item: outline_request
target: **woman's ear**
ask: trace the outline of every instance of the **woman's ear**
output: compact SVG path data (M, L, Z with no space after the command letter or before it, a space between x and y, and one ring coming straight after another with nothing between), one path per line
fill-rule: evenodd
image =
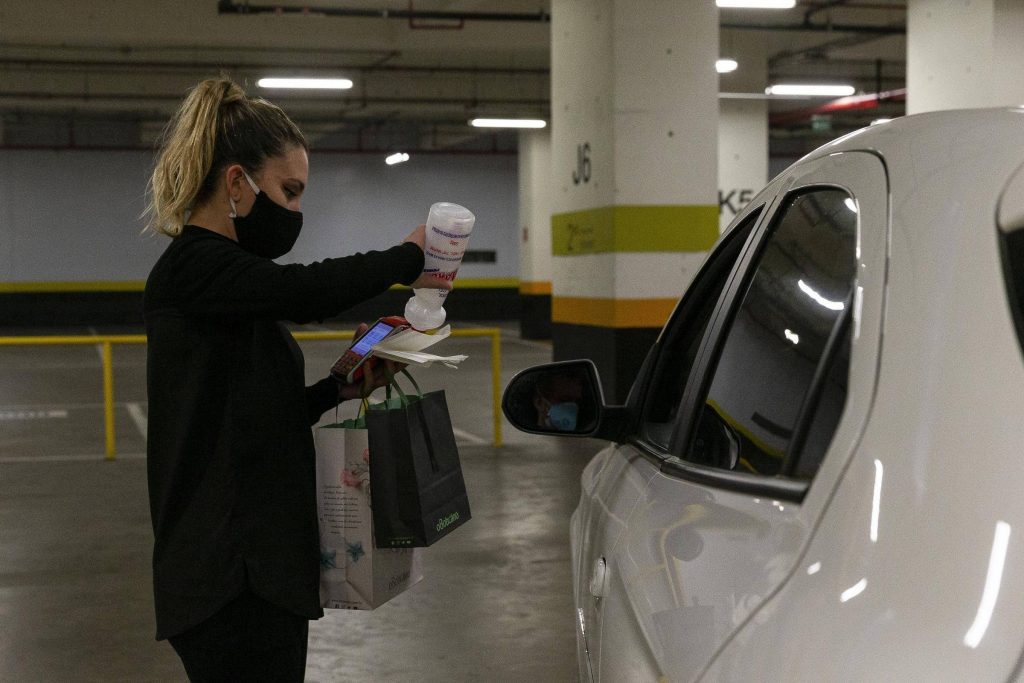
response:
M243 166L237 164L231 164L225 169L224 174L225 183L228 195L233 201L237 202L241 201L243 194L243 187L246 183Z

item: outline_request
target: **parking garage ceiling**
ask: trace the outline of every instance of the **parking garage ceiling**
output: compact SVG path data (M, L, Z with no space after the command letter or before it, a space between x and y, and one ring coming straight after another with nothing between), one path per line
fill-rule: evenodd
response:
M315 3L227 0L165 0L113 3L102 0L38 0L0 5L0 128L6 146L76 146L149 147L189 86L204 77L226 72L253 92L269 95L299 121L318 147L343 149L500 150L514 149L514 138L481 133L466 126L472 116L549 116L550 0L319 0ZM846 82L866 94L899 92L905 86L906 0L804 0L788 11L720 10L722 55L745 40L762 40L768 49L769 81ZM771 101L772 137L781 144L811 146L880 117L902 114L901 98L889 97L863 108L822 109L823 101ZM255 82L265 76L341 76L354 81L352 90L325 93L265 92ZM743 95L730 91L728 74L721 76L721 90L728 96Z

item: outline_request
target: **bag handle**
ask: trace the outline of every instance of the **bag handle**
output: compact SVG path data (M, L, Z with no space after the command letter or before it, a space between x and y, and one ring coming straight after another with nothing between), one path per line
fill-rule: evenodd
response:
M395 374L387 373L387 377L389 382L386 386L386 399L390 401L392 386L400 397L402 405L408 406L411 402L408 395L402 389L396 379ZM423 394L422 390L416 381L408 371L404 368L400 371L411 383L415 391L414 397L421 398Z
M357 413L355 420L357 424L361 421L365 422L365 415L369 408L368 396L362 396L360 399L360 407ZM335 424L340 423L339 413L340 405L343 400L341 394L341 384L338 382L338 397L334 407L335 417Z

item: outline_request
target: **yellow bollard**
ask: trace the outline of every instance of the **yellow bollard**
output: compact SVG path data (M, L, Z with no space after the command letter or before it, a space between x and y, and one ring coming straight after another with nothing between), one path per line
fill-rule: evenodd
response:
M106 459L110 461L114 460L116 455L114 412L113 379L112 354L112 345L110 341L104 341L102 347L103 377L105 421L106 445Z
M104 418L106 442L106 460L116 459L116 443L114 405L114 384L112 354L112 344L147 344L146 335L111 335L107 336L46 336L0 337L0 347L15 346L88 345L102 344L102 352L104 403ZM451 337L491 337L492 377L493 445L499 448L502 444L501 379L501 351L500 328L471 328L463 330L453 330ZM352 331L325 331L321 332L297 332L293 335L296 340L308 341L348 340L355 336Z

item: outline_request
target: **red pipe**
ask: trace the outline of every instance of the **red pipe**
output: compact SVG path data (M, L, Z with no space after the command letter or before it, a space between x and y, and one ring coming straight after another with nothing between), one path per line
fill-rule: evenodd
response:
M905 88L870 94L849 96L837 99L815 107L777 113L769 116L769 124L773 127L784 126L809 120L816 115L878 108L879 102L905 102L907 92Z

